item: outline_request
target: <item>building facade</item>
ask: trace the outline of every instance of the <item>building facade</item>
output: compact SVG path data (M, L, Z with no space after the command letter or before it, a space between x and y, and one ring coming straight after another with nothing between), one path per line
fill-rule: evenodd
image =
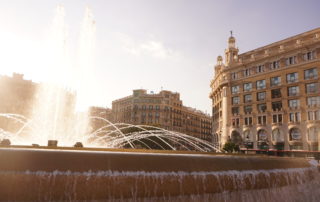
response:
M34 101L34 96L37 91L37 84L29 80L25 80L23 74L13 73L12 77L6 76L0 76L0 95L1 99L0 106L0 113L7 113L20 114L26 116L30 116L30 115Z
M138 125L150 125L182 133L210 141L211 139L211 129L212 121L210 116L198 110L184 106L180 98L180 94L165 90L160 91L160 93L156 94L150 93L149 95L145 89L140 89L138 90L133 90L133 95L116 100L112 102L112 109L114 122L120 122Z
M229 38L224 60L222 56L218 56L214 77L210 84L211 88L213 131L215 141L219 143L221 147L228 141L232 141L241 146L256 149L275 149L319 151L320 128L320 28L312 30L251 51L240 54L233 36Z
M89 109L89 117L91 118L90 121L90 131L95 131L107 125L108 125L108 123L107 121L113 122L112 111L110 108L107 108L95 106L91 106Z
M0 129L7 131L16 131L21 128L21 123L7 118L5 114L14 114L21 115L28 119L36 120L40 122L44 119L53 120L57 117L60 117L59 122L62 125L67 125L68 121L74 117L75 111L76 96L75 93L63 88L55 87L50 88L51 97L45 97L43 93L47 90L43 84L24 79L24 74L13 73L12 76L0 76L0 115ZM59 96L64 99L59 99L59 103L55 98ZM53 123L49 121L45 123ZM39 120L36 119L40 116ZM61 128L62 131L65 128Z

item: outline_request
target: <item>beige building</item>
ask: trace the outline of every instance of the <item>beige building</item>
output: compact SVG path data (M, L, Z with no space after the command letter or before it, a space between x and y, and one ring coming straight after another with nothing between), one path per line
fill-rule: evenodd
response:
M146 90L142 89L137 90L133 90L133 95L116 100L112 102L112 107L114 122L120 122L143 125L151 125L178 132L183 133L207 140L211 141L211 129L212 121L210 116L198 110L189 107L185 107L180 99L180 94L164 90L157 94L152 93L148 94Z
M272 149L319 151L320 128L320 28L312 30L251 51L240 54L233 36L229 38L224 60L219 55L215 69L215 74L211 84L211 90L210 97L212 101L213 132L215 141L219 143L222 147L228 139L236 143L250 148L261 149L267 148Z

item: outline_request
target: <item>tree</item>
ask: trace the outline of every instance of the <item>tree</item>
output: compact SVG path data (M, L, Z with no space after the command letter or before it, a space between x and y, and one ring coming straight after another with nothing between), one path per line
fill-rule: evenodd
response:
M234 143L229 141L227 142L226 142L223 148L223 150L227 151L229 153L234 152L232 151L239 152L240 150L239 145L237 145Z

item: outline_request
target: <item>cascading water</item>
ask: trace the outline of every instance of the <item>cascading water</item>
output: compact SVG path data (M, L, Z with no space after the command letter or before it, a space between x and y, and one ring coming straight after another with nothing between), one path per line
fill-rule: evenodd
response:
M224 155L182 154L164 153L160 154L148 153L143 153L83 151L49 151L18 149L14 150L0 149L0 161L7 159L5 163L0 165L0 200L13 200L52 201L62 200L77 201L87 200L102 201L250 201L312 201L317 202L320 196L320 177L316 162L303 159L259 157L253 156L228 156Z

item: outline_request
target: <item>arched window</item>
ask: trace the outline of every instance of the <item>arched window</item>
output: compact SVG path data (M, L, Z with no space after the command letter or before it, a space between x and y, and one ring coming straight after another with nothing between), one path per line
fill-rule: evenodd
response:
M284 136L283 134L279 128L277 128L273 130L272 133L272 141L279 142L284 142Z
M243 133L243 139L246 141L253 141L252 134L251 136L251 131L249 130L245 130Z
M242 143L242 139L239 133L240 132L234 131L231 133L231 141L236 144L238 145Z
M302 137L301 138L301 133L299 129L297 128L292 128L291 130L290 128L289 135L291 141L300 141Z
M312 127L310 128L309 128L307 132L308 136L308 141L314 142L318 142L318 138L320 133L320 128L316 127Z
M267 141L267 134L266 130L262 129L261 128L258 132L258 141Z

